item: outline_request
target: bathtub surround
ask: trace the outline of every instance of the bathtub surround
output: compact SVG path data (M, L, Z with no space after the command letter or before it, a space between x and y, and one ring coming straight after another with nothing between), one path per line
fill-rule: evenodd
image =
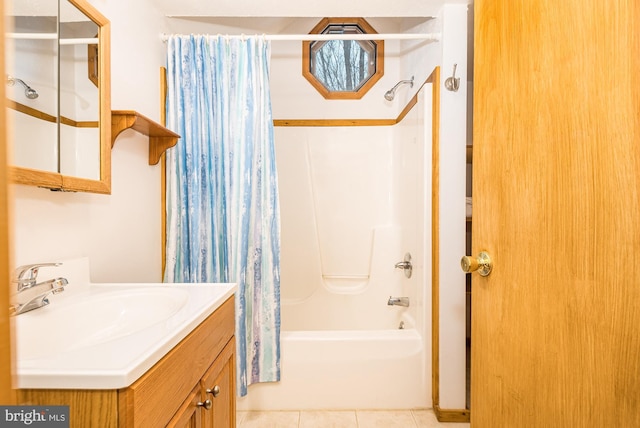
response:
M280 227L277 181L268 71L270 44L260 38L250 37L245 40L192 35L188 36L171 36L167 42L167 69L168 91L167 114L168 127L183 136L181 143L167 154L167 260L165 282L238 282L236 319L238 395L247 395L247 385L258 382L278 381L280 377Z
M403 409L427 406L431 401L428 390L430 371L430 336L425 324L424 307L431 306L424 278L429 276L431 254L422 242L431 209L425 209L422 195L431 188L429 166L431 129L425 122L431 116L431 85L427 83L402 121L394 126L276 127L276 142L282 213L282 380L278 383L256 385L236 404L240 410L349 409ZM414 269L411 279L394 266L411 252ZM389 295L410 297L410 307L387 305Z

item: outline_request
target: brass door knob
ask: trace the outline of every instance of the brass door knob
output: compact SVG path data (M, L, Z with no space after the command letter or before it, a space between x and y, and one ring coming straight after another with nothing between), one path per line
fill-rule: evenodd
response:
M482 276L487 276L491 273L492 269L492 265L490 257L487 252L480 252L477 258L474 258L470 256L466 256L462 257L461 261L461 265L462 269L465 273L471 273L477 271Z

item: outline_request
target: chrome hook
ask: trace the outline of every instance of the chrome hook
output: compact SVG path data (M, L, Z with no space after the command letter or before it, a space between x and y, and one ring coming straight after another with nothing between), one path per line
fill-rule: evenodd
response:
M453 67L453 75L445 80L445 88L450 91L457 92L459 88L460 84L460 78L456 78L455 75L457 67L457 62Z

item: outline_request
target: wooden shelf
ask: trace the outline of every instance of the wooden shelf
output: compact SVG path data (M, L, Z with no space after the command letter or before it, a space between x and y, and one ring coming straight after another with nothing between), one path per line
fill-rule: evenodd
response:
M149 137L149 165L156 165L159 161L162 154L168 149L176 145L180 136L165 127L135 111L123 110L112 110L112 128L111 146L113 147L116 139L121 132L127 129L131 128L140 133Z

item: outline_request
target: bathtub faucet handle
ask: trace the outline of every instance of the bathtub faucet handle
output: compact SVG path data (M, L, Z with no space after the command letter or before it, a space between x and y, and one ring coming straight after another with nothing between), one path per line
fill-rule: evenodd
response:
M406 277L411 279L412 273L412 272L411 254L407 252L404 257L403 261L399 262L395 264L395 268L403 269Z

